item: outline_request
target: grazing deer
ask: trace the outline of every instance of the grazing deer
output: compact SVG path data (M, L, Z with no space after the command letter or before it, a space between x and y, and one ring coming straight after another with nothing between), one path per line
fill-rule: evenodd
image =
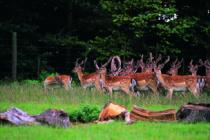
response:
M183 59L180 60L182 61L178 61L178 59L176 59L171 65L171 67L167 73L173 76L176 75L178 75L178 71L181 66L181 64L183 61Z
M85 61L81 61L81 63L78 63L78 59L77 58L74 69L73 68L73 72L77 73L78 78L82 87L86 89L86 88L90 87L94 87L94 85L96 89L99 90L100 90L100 87L96 81L97 73L95 72L88 74L83 73L83 69L82 65L86 62L87 58Z
M47 90L49 87L49 86L54 85L58 85L63 86L67 91L70 87L71 88L72 77L68 75L59 75L55 76L50 76L46 77L46 78L43 83L44 83L44 88L46 92Z
M120 91L118 90L120 90L129 95L134 95L136 94L132 93L133 91L133 89L135 85L135 83L132 83L132 79L128 76L109 76L107 75L107 71L106 66L108 65L109 61L104 64L100 67L98 65L95 59L94 61L95 65L98 70L97 69L98 75L98 82L100 83L101 89L104 89L108 91L110 95L111 99L112 98L112 94L114 90Z
M186 75L180 76L182 75L177 75L171 76L166 74L162 74L161 70L166 63L170 60L170 57L168 57L168 59L162 64L156 65L154 68L155 73L158 80L162 85L168 92L166 97L168 98L172 98L173 92L174 91L182 91L189 90L195 97L199 96L199 91L200 91L198 83L198 77L196 76L190 75Z

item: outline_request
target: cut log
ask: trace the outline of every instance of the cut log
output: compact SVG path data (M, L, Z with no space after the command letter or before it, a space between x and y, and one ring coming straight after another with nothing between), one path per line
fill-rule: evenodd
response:
M210 122L210 103L189 103L185 105L184 105L178 110L176 115L178 120L182 121L191 122L199 122L201 121Z
M99 115L99 117L97 121L94 122L99 123L111 122L109 121L112 119L116 119L120 118L124 120L125 120L126 123L129 124L133 123L130 118L130 114L127 109L123 106L110 102L111 103L107 103L103 108Z
M176 119L176 110L174 109L165 110L161 111L154 111L146 110L137 106L134 106L131 112L130 116L131 120L138 121L136 120L147 121L175 121Z
M123 106L110 102L111 103L107 103L103 108L99 115L99 119L97 120L102 121L111 119L115 119L114 118L123 116L124 113L127 112L127 109Z
M61 110L52 109L48 109L50 110L47 110L44 112L38 115L34 116L33 116L36 120L36 121L46 124L54 126L62 127L66 128L64 127L68 127L70 126L70 122L69 117L67 113Z

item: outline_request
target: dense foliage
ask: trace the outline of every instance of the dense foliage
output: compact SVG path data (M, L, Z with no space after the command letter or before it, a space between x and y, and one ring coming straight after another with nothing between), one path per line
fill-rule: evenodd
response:
M98 118L100 111L99 107L95 105L85 104L87 105L80 105L82 106L78 109L70 113L70 117L69 115L71 121L74 122L82 122L84 123L91 122L98 119Z
M177 57L189 60L189 57L195 59L209 57L210 49L209 45L210 43L210 3L204 0L198 1L164 0L99 0L95 1L75 0L50 0L46 1L42 0L30 1L19 0L18 2L13 0L0 1L0 37L1 35L0 43L1 49L0 54L1 74L2 79L7 77L10 78L11 64L11 48L11 32L17 32L18 38L18 78L37 78L42 70L50 72L67 73L71 73L76 58L81 58L88 57L87 69L91 71L93 65L92 60L96 58L99 60L104 61L108 56L115 55L123 56L124 59L133 58L138 59L140 54L151 52L155 54L161 53L165 55L169 55L173 58Z

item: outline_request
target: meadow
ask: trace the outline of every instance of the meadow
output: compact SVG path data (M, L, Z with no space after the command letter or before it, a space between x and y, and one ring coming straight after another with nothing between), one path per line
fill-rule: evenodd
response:
M100 139L109 140L144 139L160 140L163 139L175 140L179 139L192 140L210 139L210 124L203 122L196 123L174 122L144 122L140 121L131 125L126 125L122 120L107 124L100 124L88 123L84 124L80 123L73 124L72 127L66 129L47 126L46 125L42 126L14 126L6 124L0 124L0 140L13 140L17 139L26 140L42 140L49 139L54 140L71 139L76 140L85 139L89 140ZM95 105L101 108L109 101L109 96L106 94L98 92L94 89L83 89L77 85L74 85L73 88L68 91L60 88L44 92L41 84L30 84L16 82L12 83L0 83L0 112L4 112L11 107L17 107L25 111L31 115L40 113L50 108L57 109L62 109L70 114L82 105L87 104ZM159 97L153 95L149 92L142 92L139 97L130 97L120 92L115 92L112 101L126 107L131 110L133 105L137 105L146 109L153 110L176 109L178 110L181 106L188 102L206 102L210 101L210 96L208 92L205 92L198 98L193 97L191 93L185 93L185 95L178 93L175 94L172 100L166 99L162 90Z

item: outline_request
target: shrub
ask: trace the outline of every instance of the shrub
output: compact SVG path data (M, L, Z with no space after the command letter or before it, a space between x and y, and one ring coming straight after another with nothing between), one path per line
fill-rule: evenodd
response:
M39 74L39 80L42 81L48 76L52 76L59 75L56 71L56 73L51 73L44 70L40 72L42 73Z
M85 123L90 122L97 119L100 112L100 110L98 106L94 105L91 105L87 104L85 105L81 105L81 107L77 110L76 110L69 114L71 115L69 116L71 121L74 122L81 122Z

